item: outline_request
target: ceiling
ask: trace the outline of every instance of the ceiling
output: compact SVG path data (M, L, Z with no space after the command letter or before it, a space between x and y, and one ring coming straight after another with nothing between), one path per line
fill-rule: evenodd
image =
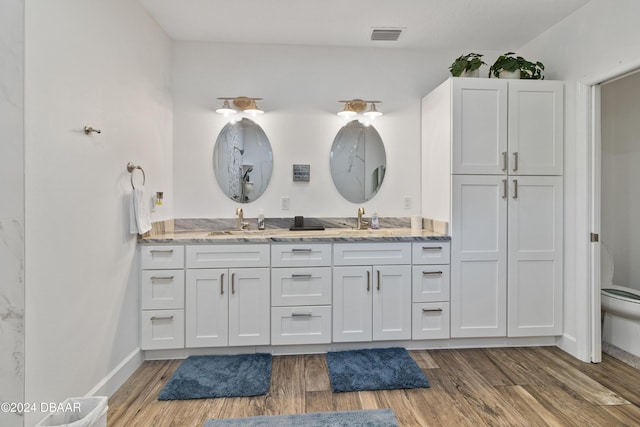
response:
M391 47L421 49L457 49L506 51L519 48L588 2L589 0L330 0L139 0L151 15L172 39L182 41L201 41L231 43L253 43L367 47ZM397 41L370 41L372 28L402 28L403 32Z

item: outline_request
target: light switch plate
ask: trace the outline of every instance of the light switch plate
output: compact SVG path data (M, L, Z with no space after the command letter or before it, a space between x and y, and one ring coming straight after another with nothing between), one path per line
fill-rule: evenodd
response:
M290 208L290 199L288 196L285 196L281 197L281 209L284 210L289 210Z

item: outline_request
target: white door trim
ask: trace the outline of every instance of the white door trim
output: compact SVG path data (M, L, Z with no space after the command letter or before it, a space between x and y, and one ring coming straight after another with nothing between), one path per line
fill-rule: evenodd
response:
M576 218L576 239L577 261L576 282L578 286L576 294L577 301L576 312L577 326L575 356L584 361L601 362L600 257L600 243L591 243L589 236L591 232L600 234L600 159L601 155L600 138L600 100L598 87L601 83L622 77L640 68L640 58L600 73L589 76L577 82L576 126L577 136L576 152L578 156L577 167L577 203L585 208L586 215Z

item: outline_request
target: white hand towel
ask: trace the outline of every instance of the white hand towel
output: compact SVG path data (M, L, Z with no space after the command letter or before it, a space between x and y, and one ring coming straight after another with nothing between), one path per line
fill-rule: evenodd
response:
M134 189L131 196L130 213L130 234L142 234L152 229L151 228L150 207L145 194L144 187L140 185Z

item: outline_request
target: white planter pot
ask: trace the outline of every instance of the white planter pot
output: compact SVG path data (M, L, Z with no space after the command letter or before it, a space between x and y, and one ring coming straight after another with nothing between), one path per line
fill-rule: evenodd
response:
M460 76L461 77L475 77L475 78L479 77L479 69L476 69L476 70L468 72L467 71L463 71Z
M520 70L517 70L513 72L503 70L499 72L499 78L504 79L520 79Z

